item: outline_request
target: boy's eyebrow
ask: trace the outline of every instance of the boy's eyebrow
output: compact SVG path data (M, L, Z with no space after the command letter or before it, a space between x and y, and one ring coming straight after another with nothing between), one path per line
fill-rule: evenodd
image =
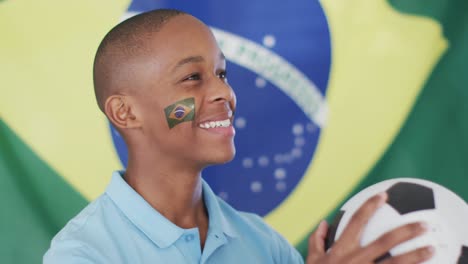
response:
M189 63L197 63L205 61L205 59L201 56L189 56L179 61L173 69L173 71L175 71L182 66ZM225 60L225 57L223 53L221 51L219 54L219 58L223 60Z
M186 58L185 58L179 61L174 68L173 71L175 71L182 66L189 63L197 63L205 61L203 60L205 59L201 56L191 56Z

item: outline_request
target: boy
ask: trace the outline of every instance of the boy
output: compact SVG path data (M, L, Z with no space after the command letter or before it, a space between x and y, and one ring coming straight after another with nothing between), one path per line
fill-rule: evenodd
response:
M194 17L176 10L156 10L135 16L119 24L107 34L98 49L94 65L94 85L98 106L123 137L128 147L129 159L126 171L114 172L111 182L103 195L89 205L57 234L44 258L46 263L303 263L301 256L286 240L263 222L259 216L237 211L216 197L200 175L205 167L230 161L235 156L233 118L236 106L235 94L227 82L225 59L208 27ZM342 236L329 253L325 253L324 242L327 226L324 221L310 238L308 263L371 263L395 245L421 234L425 228L419 223L411 224L392 231L365 248L359 247L359 237L363 227L371 215L385 200L386 194L381 194L368 201L355 216ZM430 257L431 249L423 248L401 256L387 259L383 263L417 263Z

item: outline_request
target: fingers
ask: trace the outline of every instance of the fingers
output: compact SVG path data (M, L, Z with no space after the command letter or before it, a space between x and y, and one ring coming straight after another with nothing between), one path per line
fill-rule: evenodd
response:
M381 205L385 203L387 198L387 193L381 193L374 196L369 199L355 212L340 238L336 243L335 248L338 244L347 245L359 245L359 241L364 228L367 223L371 217Z
M427 229L426 225L422 223L413 223L404 225L386 233L373 242L363 249L360 253L363 256L370 256L374 259L382 255L387 252L394 247L403 242L407 241L420 235L424 233Z
M309 242L308 249L308 259L313 259L318 258L325 254L325 240L328 229L328 225L326 221L322 220L315 231L310 235L308 242Z
M381 264L413 264L420 263L424 261L428 260L432 257L434 253L434 249L431 245L430 246L421 248L390 258L378 263Z

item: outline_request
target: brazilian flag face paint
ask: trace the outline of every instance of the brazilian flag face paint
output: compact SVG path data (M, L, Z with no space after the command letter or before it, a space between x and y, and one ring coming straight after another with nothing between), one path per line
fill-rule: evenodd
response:
M170 129L179 124L183 122L189 121L193 121L195 117L195 101L193 97L192 98L188 98L178 101L164 109L167 121Z

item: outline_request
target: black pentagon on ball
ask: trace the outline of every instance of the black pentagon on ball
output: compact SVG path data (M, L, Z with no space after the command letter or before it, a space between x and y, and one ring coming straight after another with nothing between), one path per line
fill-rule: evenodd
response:
M387 190L388 196L387 204L392 207L402 215L404 214L422 210L435 209L435 199L433 191L431 188L416 183L402 182L398 182L392 186Z
M457 264L468 264L468 246L463 246L461 250L461 254L458 260Z

